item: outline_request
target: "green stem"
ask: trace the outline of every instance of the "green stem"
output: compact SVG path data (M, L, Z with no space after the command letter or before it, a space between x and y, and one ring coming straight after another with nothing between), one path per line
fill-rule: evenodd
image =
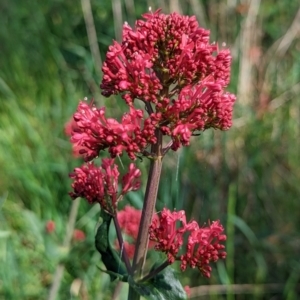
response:
M151 161L144 202L137 240L136 243L136 248L132 268L134 275L135 279L140 279L142 275L143 268L147 253L148 243L149 239L148 234L149 227L151 223L155 208L162 166L162 133L158 128L156 131L157 143L151 147L151 153L154 157ZM128 300L139 300L140 296L131 286L129 289Z

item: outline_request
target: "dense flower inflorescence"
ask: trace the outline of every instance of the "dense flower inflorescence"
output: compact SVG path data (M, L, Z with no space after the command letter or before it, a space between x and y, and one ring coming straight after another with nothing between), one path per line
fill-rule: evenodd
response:
M217 221L212 222L208 227L199 227L196 221L186 222L185 211L172 212L165 208L164 208L159 217L153 220L149 230L150 240L154 241L158 244L155 245L155 250L166 253L170 264L177 260L181 260L181 270L184 271L188 265L193 268L197 267L205 277L210 277L211 268L209 265L210 262L214 262L221 258L225 258L227 253L223 251L225 247L220 243L226 240L226 235L223 234L223 226ZM180 248L186 248L185 249L185 253L179 256L178 255ZM184 246L184 237L187 237L187 243L185 247Z
M133 106L134 100L138 99L145 103L149 114L148 122L161 129L164 134L170 136L173 142L172 149L176 150L182 145L189 145L190 138L193 134L211 127L216 129L227 130L232 126L232 109L236 96L224 91L230 80L231 55L229 50L225 48L219 49L217 44L209 42L210 32L200 27L195 17L184 16L174 13L168 15L162 14L159 10L154 13L151 12L143 15L145 20L138 20L133 29L126 23L123 28L123 39L121 44L115 42L110 47L102 69L104 74L101 86L103 95L107 96L120 93L129 106Z
M99 151L108 149L112 158L126 151L131 159L135 159L137 154L144 154L147 147L156 143L157 139L155 132L160 131L172 139L171 149L176 150L182 146L189 145L191 136L209 128L228 130L232 124L232 114L235 96L225 91L230 79L231 54L229 50L225 48L219 49L217 44L209 42L210 32L200 27L194 17L182 16L176 13L166 15L158 11L142 15L145 19L136 22L135 28L131 28L128 24L124 24L122 44L115 42L110 46L102 69L104 74L101 86L103 95L107 96L120 93L129 106L129 112L123 115L121 122L105 116L105 107L99 108L80 101L71 127L72 135L73 151L82 155L86 161L91 160L99 155ZM142 110L134 108L134 99L142 100L149 115L147 117Z
M149 143L155 143L156 141L154 134L155 126L150 122L145 122L142 124L143 111L132 107L130 107L130 112L124 114L120 124L116 119L105 117L105 108L103 107L98 109L92 104L90 105L85 102L81 101L74 116L75 121L77 126L72 132L71 142L73 143L73 147L88 161L98 156L100 150L108 148L112 157L116 157L117 155L121 155L123 151L127 152L131 159L135 159L135 154L143 151Z
M235 96L231 94L223 92L222 86L221 82L214 82L211 77L207 77L205 80L201 81L194 85L190 85L183 88L180 93L177 100L172 102L167 99L159 110L160 119L166 120L161 126L161 130L166 134L171 136L173 140L172 149L176 150L182 145L186 146L189 145L191 135L195 132L202 131L211 127L223 130L229 129L232 124L232 108L235 100Z
M130 172L124 175L122 181L122 191L118 197L118 185L119 175L118 166L114 163L114 159L109 159L107 158L102 160L102 165L99 167L95 166L93 162L84 165L80 168L75 168L74 173L70 174L70 176L74 181L72 185L73 192L70 192L70 196L74 199L77 197L84 197L90 204L99 203L101 208L115 216L117 203L121 198L125 194L132 190L138 190L140 187L140 180L141 172L134 164L130 164Z
M229 83L231 57L229 51L226 49L219 51L218 47L215 43L209 44L209 31L199 27L195 17L184 16L174 13L168 15L162 14L159 10L154 13L143 14L145 21L141 20L137 21L134 30L126 23L123 28L123 37L122 44L115 42L109 49L102 69L104 74L103 80L101 86L104 95L109 95L119 93L124 93L123 98L130 104L135 98L156 103L159 101L158 96L161 90L172 85L173 89L180 89L185 86L202 80L209 75L213 75L216 80L224 80L224 86Z

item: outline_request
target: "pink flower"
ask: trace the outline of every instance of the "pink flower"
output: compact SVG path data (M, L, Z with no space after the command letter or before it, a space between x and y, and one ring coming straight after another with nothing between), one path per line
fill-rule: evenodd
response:
M182 210L178 212L172 212L165 208L164 208L162 212L160 213L159 218L155 218L153 219L149 229L150 240L156 242L155 250L164 252L167 254L168 258L170 264L174 262L177 254L180 248L183 244L183 235L186 230L186 221L185 212ZM178 222L179 224L179 228L177 228Z
M78 129L77 123L76 122L73 117L67 122L66 122L64 127L65 133L67 136L71 136L73 131L77 131ZM72 145L73 151L73 156L76 158L81 156L80 153L81 149L85 149L83 148L85 147L77 146L74 144Z
M102 160L102 165L99 167L95 166L93 162L84 165L80 168L75 168L74 173L70 174L70 176L74 181L72 185L73 192L70 192L70 196L74 199L78 197L84 197L90 204L99 203L103 209L115 216L118 201L127 193L132 190L136 190L140 187L140 183L139 179L141 175L140 170L136 168L134 164L131 165L128 173L123 176L123 185L127 188L122 190L121 195L118 196L118 191L119 175L118 166L114 163L114 159L107 158Z
M133 258L135 249L135 244L138 234L139 225L141 217L142 212L132 207L127 205L123 210L119 211L118 210L117 216L120 227L122 231L126 236L127 237L125 241L124 242L124 246L129 257L131 259ZM148 247L151 248L153 247L155 243L151 241L150 240ZM116 242L116 247L119 248L119 243Z
M231 57L228 49L219 50L218 45L209 43L209 38L210 32L200 27L195 17L184 16L174 13L168 15L162 14L159 10L154 13L143 14L145 21L141 20L136 21L135 28L132 28L126 23L123 28L123 39L121 45L116 42L109 48L103 68L104 77L101 86L104 95L108 96L112 94L122 93L125 100L130 103L136 98L146 101L150 101L154 103L158 102L158 96L163 87L174 86L180 89L185 86L202 80L211 74L216 79L222 79L227 86L229 81Z
M77 129L77 125L74 119L72 118L70 119L65 123L64 128L65 133L67 136L71 136L72 132L73 131Z
M188 298L191 296L191 291L190 286L186 285L185 287L184 285L184 289L186 293Z
M108 148L112 158L122 154L125 150L131 159L135 159L137 153L141 153L148 145L156 142L156 139L154 135L155 126L154 122L145 122L144 125L142 120L143 116L142 110L136 109L130 106L130 112L124 114L120 123L114 119L105 117L105 107L98 109L92 105L89 105L85 102L80 102L78 106L77 111L74 115L74 119L77 127L72 132L71 141L75 149L79 149L79 153L83 156L86 161L92 160L93 158L97 157L100 151Z
M197 267L205 277L210 277L211 268L209 265L210 262L215 262L219 259L224 259L226 256L226 252L222 250L226 247L219 243L226 240L226 235L222 234L224 230L222 226L219 221L215 221L207 227L201 228L191 232L189 236L185 254L180 257L181 261L181 270L184 271L187 265L193 268Z
M74 229L73 235L73 239L76 241L83 241L87 238L86 237L85 233L81 230L78 229Z
M191 136L195 133L203 131L211 127L226 130L230 128L232 124L232 116L233 106L235 99L234 95L224 92L223 89L224 81L219 80L215 82L211 75L204 80L194 85L189 85L183 88L180 93L177 100L172 101L164 101L165 105L161 105L159 109L161 112L161 119L166 120L165 125L161 127L162 131L167 135L171 136L173 140L172 150L177 150L181 144L185 146L189 144Z
M170 264L177 260L181 260L181 270L184 271L188 265L193 268L197 267L204 277L210 277L211 268L209 264L218 260L226 257L225 246L220 243L226 240L226 235L222 234L224 230L219 221L215 221L207 227L199 228L197 222L193 221L187 223L184 211L172 212L165 208L164 208L158 219L152 221L152 223L149 229L150 239L151 240L156 242L155 250L166 253ZM183 246L185 235L187 238L187 243L185 247ZM178 256L178 252L182 248L184 254Z
M122 194L125 194L132 190L135 191L139 189L141 184L140 178L141 174L141 172L132 162L129 166L129 172L125 175L123 176L122 183Z
M200 27L195 17L183 16L176 13L167 15L157 12L144 14L144 20L138 20L133 29L126 23L123 28L123 38L121 44L115 42L109 49L102 69L104 74L101 86L103 95L121 94L129 106L133 106L134 99L139 99L147 105L149 116L143 124L153 124L147 136L154 138L154 128L160 128L163 133L171 137L173 142L172 149L176 150L181 146L189 145L191 136L210 128L226 130L232 126L232 117L233 105L236 99L234 95L227 92L225 90L230 81L231 55L229 50L225 48L220 49L217 44L209 42L210 31Z
M152 63L150 55L146 52L135 52L126 56L124 51L127 45L123 46L114 41L114 45L110 46L106 58L106 60L103 64L102 70L104 75L101 86L103 95L107 96L128 91L130 93L125 93L123 97L129 105L132 103L135 97L147 100L155 101L162 87L157 77L152 69Z
M48 234L50 234L54 232L55 230L55 226L56 228L55 222L52 220L50 220L46 222L45 229Z

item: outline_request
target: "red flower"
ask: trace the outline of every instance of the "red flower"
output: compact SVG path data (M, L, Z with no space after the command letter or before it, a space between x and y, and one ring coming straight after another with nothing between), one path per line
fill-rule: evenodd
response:
M149 230L150 240L154 241L157 243L154 248L158 251L166 252L170 264L176 260L181 260L181 270L184 271L188 265L193 268L197 267L205 277L210 277L211 268L209 265L210 262L214 262L221 258L225 258L227 253L222 250L226 247L219 243L226 240L226 235L222 234L223 228L219 221L215 221L207 227L199 228L198 224L194 221L186 223L186 220L184 211L172 212L164 208L158 219L153 220ZM187 243L185 247L182 247L185 233L188 237ZM180 248L185 248L185 254L177 256Z
M121 123L114 119L105 117L105 107L98 109L92 105L89 105L85 102L80 102L78 106L77 111L73 116L77 126L72 132L71 143L72 141L74 149L79 149L79 153L84 157L85 161L89 161L98 156L100 150L108 148L112 158L122 154L125 150L131 159L135 159L137 153L142 153L149 143L155 143L156 139L154 135L155 125L153 122L142 122L143 112L144 111L130 107L130 112L123 115Z
M219 243L226 240L226 235L222 234L224 230L222 225L218 221L214 221L212 224L207 227L201 228L191 232L189 236L185 254L180 257L181 261L181 270L184 271L187 265L193 268L197 267L205 277L210 277L211 268L209 265L210 262L215 262L219 259L224 259L226 256L226 252L222 250L226 247Z
M73 235L73 239L76 241L83 241L87 238L86 237L85 233L81 230L78 229L74 229Z
M225 49L219 50L218 45L214 43L210 45L209 40L210 32L200 27L195 17L184 16L174 13L168 15L162 14L159 10L154 13L143 14L145 21L141 20L137 21L134 30L126 23L123 28L123 39L121 45L116 42L110 46L102 69L104 74L101 87L105 96L118 93L123 93L123 97L128 103L132 103L134 98L138 98L144 101L158 102L158 96L163 87L174 86L175 84L175 89L180 89L184 86L203 80L209 75L213 75L216 80L223 80L225 85L229 83L231 58L229 50Z
M174 262L177 254L180 248L183 244L183 235L186 230L186 221L185 212L182 210L178 212L172 212L165 208L164 208L162 212L160 213L159 218L155 218L153 219L149 229L150 240L156 242L155 250L164 252L167 254L170 264ZM181 225L177 228L178 223Z
M52 220L50 220L46 222L45 228L46 232L50 234L55 231L55 226L56 228L55 222Z
M122 194L125 194L132 190L135 191L139 189L141 184L140 178L141 174L141 172L132 162L129 166L129 172L123 176L122 183Z
M182 145L189 145L190 137L196 133L212 127L221 130L228 130L232 124L232 110L236 97L225 90L230 80L231 54L229 50L225 48L219 49L217 44L209 42L210 32L200 27L195 17L182 16L176 13L168 15L162 14L159 10L154 13L143 14L144 20L138 20L133 29L126 23L123 28L123 39L121 45L116 42L109 48L102 70L104 74L101 86L103 95L108 96L121 93L128 105L132 106L135 98L147 104L149 118L144 121L145 124L152 124L151 136L153 137L153 128L160 128L163 133L170 136L173 141L172 149L176 150Z
M130 206L125 206L125 208L117 213L117 216L120 227L122 231L126 236L127 238L124 242L124 246L129 257L131 259L133 258L135 249L135 244L138 234L139 225L141 217L142 212ZM151 248L153 247L155 243L151 241L150 240L148 247ZM119 248L119 243L116 242L116 247Z
M75 132L79 130L76 122L73 117L66 123L65 124L64 128L66 136L72 136L72 132ZM79 154L83 151L87 151L84 146L73 144L72 143L73 149L73 156L76 158L82 156Z
M116 211L117 204L121 197L132 190L137 190L140 186L140 179L141 174L140 170L136 168L134 164L130 165L128 173L124 175L122 180L123 184L123 189L120 196L118 196L118 185L119 175L118 166L114 163L114 159L107 158L102 160L102 165L99 167L95 166L93 162L84 165L80 168L75 168L74 173L70 174L70 178L74 179L72 186L74 191L70 192L70 196L74 199L78 197L86 198L89 203L99 203L104 210L114 215Z
M186 293L188 298L191 296L191 291L190 286L186 285L185 287L184 285L184 289Z

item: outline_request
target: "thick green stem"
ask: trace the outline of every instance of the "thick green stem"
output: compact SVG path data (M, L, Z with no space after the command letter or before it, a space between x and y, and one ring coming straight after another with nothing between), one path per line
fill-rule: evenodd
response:
M143 268L147 253L148 243L149 240L148 235L149 226L150 226L155 209L155 207L161 172L163 155L162 152L162 134L158 128L156 131L157 143L151 147L151 152L153 159L151 161L145 196L141 219L139 227L138 237L137 237L135 254L134 256L132 268L134 275L135 279L140 279L142 275ZM140 296L131 286L129 289L128 300L139 300Z

